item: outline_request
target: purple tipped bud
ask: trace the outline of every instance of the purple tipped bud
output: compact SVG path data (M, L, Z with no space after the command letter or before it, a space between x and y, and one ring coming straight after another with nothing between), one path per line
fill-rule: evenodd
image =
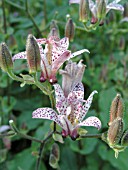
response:
M124 17L128 17L128 3L127 1L124 5L124 11L123 15Z
M56 143L55 142L52 146L52 148L51 152L55 157L58 162L60 158L60 152L59 145Z
M1 43L0 46L0 66L3 71L8 72L13 69L13 66L12 57L6 44L5 43Z
M117 95L112 102L110 110L110 119L109 124L110 126L112 122L118 117L123 118L123 114L124 108L122 99L120 94L117 94Z
M58 161L57 161L55 156L52 154L50 154L49 161L50 166L55 169L58 167Z
M120 50L124 50L125 46L125 40L124 36L122 36L120 37L119 46Z
M110 146L113 146L119 144L119 142L123 133L123 127L124 123L123 125L123 119L119 117L117 117L111 124L108 130L108 139L107 137Z
M99 2L98 0L97 7L97 16L99 19L103 19L106 15L106 4L105 0L100 0Z
M30 34L31 35L28 35L26 46L26 50L27 58L29 69L30 74L36 73L36 72L41 70L40 65L40 60L41 60L39 47L34 36Z
M80 0L79 11L79 20L83 22L87 22L89 18L90 12L89 5L89 1L87 0Z
M59 29L55 21L52 21L51 25L50 26L50 32L48 37L52 37L51 36L55 38L55 40L59 40L60 38Z
M125 132L122 137L121 141L121 145L124 146L128 146L128 130L126 131Z
M68 37L70 41L73 41L75 33L75 26L71 18L69 18L66 24L65 29L65 37Z

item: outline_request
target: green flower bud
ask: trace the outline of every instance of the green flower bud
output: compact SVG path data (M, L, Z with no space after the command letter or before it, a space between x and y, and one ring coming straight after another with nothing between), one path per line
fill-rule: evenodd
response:
M120 50L124 50L125 46L125 40L124 36L122 36L120 37L119 46Z
M127 1L124 5L124 10L123 15L124 17L128 17L128 3Z
M106 16L106 4L105 0L99 0L97 4L97 18L102 19Z
M124 146L128 146L128 130L126 130L122 137L121 141L121 145Z
M123 127L124 123L123 125L123 119L119 117L117 117L111 124L108 130L107 141L108 139L109 146L112 147L115 145L119 144L119 142L123 133Z
M34 36L30 34L31 35L28 35L26 46L26 50L27 58L29 69L30 74L36 73L36 72L41 70L40 63L41 60L39 47Z
M50 27L50 32L48 37L53 36L55 37L55 41L56 40L60 39L59 29L55 21L52 21Z
M0 66L2 70L6 72L11 72L9 71L13 69L13 66L12 57L6 44L5 43L1 43L0 46Z
M50 166L55 169L58 167L58 162L56 158L53 154L50 154L49 161Z
M73 40L75 33L75 26L71 18L69 18L66 24L65 29L65 37L68 37L70 41L74 41Z
M79 20L83 22L87 22L89 18L90 12L89 5L89 1L87 0L80 0L79 11Z
M110 110L110 119L109 124L110 126L112 122L118 117L123 118L123 110L124 112L123 102L120 94L117 94L113 101L112 102Z
M60 158L60 152L59 145L56 143L55 142L52 146L52 148L51 152L55 157L58 162Z

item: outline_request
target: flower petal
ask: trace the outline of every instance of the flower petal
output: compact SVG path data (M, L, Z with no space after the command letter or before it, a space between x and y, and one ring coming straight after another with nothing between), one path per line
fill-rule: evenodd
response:
M2 133L10 129L10 126L6 125L2 125L1 127L0 125L0 133Z
M111 9L118 10L123 12L124 11L124 7L122 5L114 3L109 3L111 4L107 5L107 12L105 13L108 13Z
M91 53L86 49L82 49L82 50L77 51L71 54L70 58L74 58L74 57L79 55L85 52Z
M80 121L82 121L87 113L91 105L93 99L93 95L96 93L99 93L97 91L93 91L90 95L85 103L82 108L81 112L77 115L77 119Z
M81 0L69 0L69 4L76 3L78 3L79 5L80 1Z
M26 52L25 50L25 52L21 52L13 56L12 59L14 61L17 59L27 59Z
M57 71L65 61L69 59L71 55L70 51L66 50L68 51L66 51L57 59L52 63L52 74L55 75Z
M57 114L53 109L49 108L39 108L32 113L32 118L36 118L47 119L55 121L55 122L63 128L63 125L58 118L58 115Z
M95 127L99 130L101 127L101 122L97 117L93 116L92 116L90 117L89 117L85 120L77 125L80 126L91 126Z

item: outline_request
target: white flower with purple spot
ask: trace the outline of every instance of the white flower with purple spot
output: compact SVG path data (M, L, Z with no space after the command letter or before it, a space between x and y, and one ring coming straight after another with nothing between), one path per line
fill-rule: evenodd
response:
M64 93L59 84L56 84L54 85L56 98L56 108L58 112L58 113L53 110L54 109L48 108L39 108L33 112L32 117L35 118L47 119L51 120L55 122L60 126L62 127L62 135L65 137L69 135L72 139L76 139L78 136L78 128L81 126L92 126L98 128L96 129L100 129L101 127L101 123L99 119L97 117L93 116L86 118L88 119L83 120L89 109L91 105L93 99L93 95L98 92L97 91L93 91L86 101L85 99L84 101L84 91L83 84L79 82L69 94L66 98L64 94Z

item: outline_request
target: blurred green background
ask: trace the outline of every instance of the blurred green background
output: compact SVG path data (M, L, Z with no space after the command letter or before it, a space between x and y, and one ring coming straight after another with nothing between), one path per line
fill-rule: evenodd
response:
M107 16L104 25L91 32L82 31L78 29L75 30L75 34L74 41L70 43L69 49L73 52L86 48L91 52L88 56L86 53L72 60L75 61L83 60L87 67L83 79L85 90L85 100L93 90L98 90L98 95L95 95L91 108L88 114L98 116L102 122L102 127L100 132L93 128L85 128L91 133L99 133L104 132L108 128L107 124L109 120L109 111L112 100L118 92L122 95L125 105L124 119L126 128L128 128L128 22L120 22L124 15L118 11L111 11ZM8 77L8 75L0 70L0 125L6 125L10 119L14 120L18 128L23 132L41 139L48 133L51 121L45 120L32 120L32 111L40 107L46 106L44 107L51 106L48 97L44 95L34 86L30 86L26 85L21 88L19 83L14 81ZM61 170L114 170L128 170L128 165L127 161L128 157L128 148L124 152L120 153L118 159L115 159L113 151L105 143L98 139L85 139L78 141L73 141L67 137L63 144L59 144L61 150L59 165ZM0 1L0 42L6 42L8 45L10 50L13 55L25 49L27 34L32 33L37 38L41 38L39 33L33 24L30 17L25 10L25 0L5 0L6 25L4 28L2 1ZM53 19L56 20L59 28L61 38L64 38L64 31L66 20L66 15L69 14L77 26L82 26L78 19L78 5L74 4L69 6L68 1L54 0L28 0L29 11L41 31L44 38L48 36L50 29L50 24ZM12 138L0 140L0 170L33 170L36 163L36 153L39 147L39 144L16 136ZM49 164L49 157L52 141L49 141L46 145L43 154L40 170L52 170ZM23 61L15 61L15 74L28 73L27 63ZM57 75L60 85L61 83L61 76ZM128 0L122 0L123 5ZM8 141L7 145L4 144Z

